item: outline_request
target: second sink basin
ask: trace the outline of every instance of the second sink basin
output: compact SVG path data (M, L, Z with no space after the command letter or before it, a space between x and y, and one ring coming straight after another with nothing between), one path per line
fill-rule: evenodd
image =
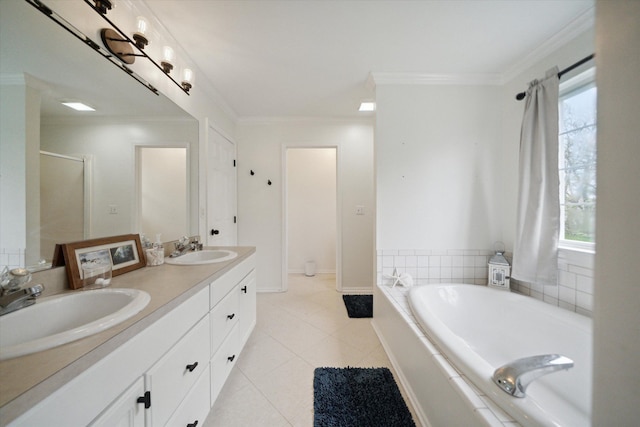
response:
M140 312L150 301L149 294L141 290L112 288L98 290L80 291L39 299L34 305L0 317L0 360L20 356L55 347L100 332L118 324Z
M222 249L208 249L210 250L205 250L190 252L177 257L169 257L165 258L165 263L176 265L197 265L215 263L227 261L237 257L237 253L233 251Z

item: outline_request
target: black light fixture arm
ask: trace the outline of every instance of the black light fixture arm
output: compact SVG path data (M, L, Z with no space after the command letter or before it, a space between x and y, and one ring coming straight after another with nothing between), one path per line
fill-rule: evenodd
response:
M148 89L157 95L159 95L159 91L143 78L134 72L119 61L114 59L112 55L83 33L74 26L48 7L40 0L24 0L28 3L66 30L75 37L90 47L119 68L124 71L133 78Z
M140 53L132 54L126 54L122 56L132 56L145 57L155 66L160 70L177 86L185 93L189 96L189 91L184 88L183 85L178 82L166 72L162 66L155 61L142 49L141 49L137 43L126 35L115 23L110 20L106 14L101 12L100 9L95 6L91 0L84 0L86 4L102 17L112 28L115 31L122 37L122 40L115 40L117 41L126 42L132 45Z
M566 68L557 73L558 79L561 79L563 75L571 71L587 62L591 60L595 57L595 53L590 55L580 60ZM517 94L516 97L517 101L523 100L526 96L526 91Z

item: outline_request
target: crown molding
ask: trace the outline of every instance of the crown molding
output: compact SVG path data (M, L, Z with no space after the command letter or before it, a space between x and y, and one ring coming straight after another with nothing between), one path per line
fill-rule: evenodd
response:
M470 74L446 74L412 73L370 72L364 86L369 90L373 90L378 85L502 85L511 80L546 57L583 33L594 28L595 22L595 7L592 7L574 20L557 33L548 39L522 59L514 64L506 71L502 73Z
M592 7L570 23L560 31L533 50L521 60L517 62L510 68L502 74L502 79L503 83L507 83L546 57L583 33L594 28L595 24L595 7Z
M281 124L361 124L368 125L373 124L374 120L373 115L369 115L366 117L334 117L298 116L286 116L258 117L260 116L244 117L240 118L238 122L239 125L258 125Z
M13 73L11 74L0 74L0 85L11 85L26 86L34 88L40 90L48 90L49 86L43 81L27 73Z
M497 73L475 74L441 74L419 73L400 73L378 72L371 72L366 83L368 87L379 85L498 85L502 84L502 79L501 75Z

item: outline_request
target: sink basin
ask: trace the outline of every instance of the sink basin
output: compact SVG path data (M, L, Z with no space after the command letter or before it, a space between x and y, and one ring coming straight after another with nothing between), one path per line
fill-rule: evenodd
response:
M187 253L178 257L173 258L169 257L164 259L166 263L176 265L197 265L215 263L227 261L237 257L237 253L233 251L221 249L213 249L211 250L205 250L190 252Z
M0 318L0 360L16 357L52 348L105 330L118 324L140 312L150 301L149 294L141 290L112 288L96 290L82 291L38 299L35 305L5 315Z

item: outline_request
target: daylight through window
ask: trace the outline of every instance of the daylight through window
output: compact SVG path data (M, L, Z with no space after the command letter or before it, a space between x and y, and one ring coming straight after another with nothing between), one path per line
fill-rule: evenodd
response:
M560 235L561 243L569 246L593 248L595 241L596 187L596 103L597 91L594 79L595 74L592 69L560 85L559 107L559 163L560 185L561 224Z

